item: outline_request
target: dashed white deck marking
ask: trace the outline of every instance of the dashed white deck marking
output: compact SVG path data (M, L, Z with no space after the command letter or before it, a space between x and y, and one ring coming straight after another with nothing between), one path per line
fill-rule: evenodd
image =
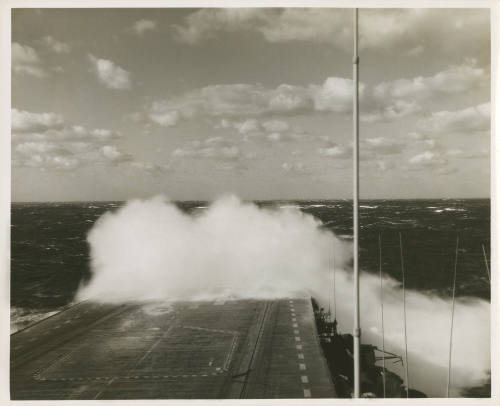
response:
M303 390L304 392L304 397L306 398L310 398L311 396L311 391L309 389L305 389Z
M44 378L38 376L34 376L35 379L39 381L71 381L75 380L82 381L98 381L117 380L115 379L124 380L128 380L132 379L137 380L160 379L185 378L202 377L221 375L225 372L221 370L210 374L205 373L201 374L187 374L151 376L149 375L138 375L132 376L132 375L120 377L114 376L78 377L66 377Z
M298 328L298 324L297 323L293 323L293 325L292 325L294 328Z
M296 317L296 315L293 311L291 315L293 316L291 317Z
M304 383L309 383L309 381L308 376L302 375L301 378L301 382Z
M300 335L300 334L299 330L294 330L294 334L296 335Z
M304 354L302 353L298 353L298 359L304 359Z
M297 350L302 350L302 348L303 348L301 344L297 344L296 347Z
M300 342L301 340L301 338L297 336L295 336L295 341Z
M296 322L297 321L296 317L292 317L292 322Z
M299 370L306 370L306 364L304 363L299 363Z

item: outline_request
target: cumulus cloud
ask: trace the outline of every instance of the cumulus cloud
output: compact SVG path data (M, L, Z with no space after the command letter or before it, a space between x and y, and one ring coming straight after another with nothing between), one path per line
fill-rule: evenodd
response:
M448 162L440 153L432 151L425 151L425 152L418 154L414 156L409 159L409 163L415 168L440 168L446 166Z
M476 59L470 58L465 61L462 65L454 65L445 70L439 72L432 76L426 77L419 76L411 79L399 79L392 81L379 83L374 89L374 96L379 99L412 99L427 100L440 95L449 95L463 92L480 87L485 87L489 85L489 74L485 69L478 67Z
M288 122L281 120L270 120L262 123L262 127L268 132L282 132L286 131L290 129L290 126Z
M489 84L489 74L486 69L478 67L477 60L468 57L462 65L453 65L428 77L419 76L412 78L403 78L380 83L371 89L366 105L369 111L361 115L361 120L367 122L387 122L417 113L422 111L422 105L438 98L446 97L450 98L455 95L462 94L480 88L486 88Z
M282 169L287 172L300 173L305 173L307 169L305 165L301 162L284 162L281 166Z
M140 19L133 24L132 28L135 33L140 36L144 34L144 33L148 31L152 31L156 29L156 22L155 22L151 20L144 19Z
M390 121L410 115L418 112L421 110L421 106L414 100L409 101L403 100L393 100L389 98L385 100L377 100L375 104L383 107L377 107L367 113L361 114L360 119L364 122L385 122ZM388 105L383 106L384 104Z
M277 9L273 8L235 9L228 8L220 9L211 8L194 11L187 16L181 25L173 26L178 40L190 44L195 44L229 32L242 31L253 31L259 33L268 42L306 41L324 43L331 43L340 48L350 51L352 39L352 10L343 8L297 8ZM488 10L479 10L399 9L362 9L359 14L360 47L396 51L400 48L413 50L416 56L429 46L444 46L451 48L449 41L450 36L463 45L473 48L480 40L488 47L489 41L481 27L490 23Z
M323 148L319 148L317 151L318 154L325 157L343 159L347 159L352 158L352 147L344 145L336 145L332 146Z
M132 156L122 151L111 142L121 137L119 133L108 129L91 129L78 125L67 123L60 115L53 113L36 113L20 110L14 108L11 113L12 131L12 159L15 166L33 167L41 169L70 170L83 166L104 165L114 165L127 162L132 162Z
M33 113L26 111L24 111L13 108L11 111L11 126L13 132L43 132L52 128L60 128L64 124L64 120L60 115L53 113Z
M51 36L44 36L40 41L41 44L48 49L53 52L59 54L69 53L70 51L70 47L68 44L58 40Z
M113 61L98 58L90 54L88 56L92 66L92 71L96 74L99 81L101 83L106 87L111 89L126 90L131 89L132 85L130 72L127 71L117 65Z
M35 50L31 47L14 42L11 48L11 65L13 74L18 75L29 75L42 78L48 75L47 71L43 67L39 56Z
M321 84L310 84L306 86L283 84L273 88L268 88L258 84L233 84L213 85L191 91L151 103L141 115L161 126L170 127L177 125L180 121L196 118L200 116L217 117L225 117L217 126L221 128L236 128L240 133L256 132L263 129L269 132L283 132L287 123L269 121L258 124L253 117L321 112L341 114L349 114L352 110L352 80L348 78L329 77ZM477 67L477 62L469 58L464 64L454 66L428 77L418 77L410 79L399 79L369 87L361 82L359 88L362 111L361 120L365 122L388 122L421 112L423 104L441 95L456 95L486 85L490 75L482 68ZM227 117L248 117L237 125Z
M160 175L170 170L170 166L167 164L159 164L147 162L136 161L132 162L131 162L130 166L143 172L147 173L151 175L156 176Z
M186 144L182 147L174 150L171 155L174 158L194 158L211 159L217 161L234 161L239 160L242 156L242 151L236 145L221 137L212 137L202 141L194 141Z
M417 124L420 130L425 133L438 135L454 133L469 134L475 134L479 132L490 131L490 112L491 108L490 103L485 103L480 105L469 107L461 110L449 111L441 111L432 113L430 117L422 118Z
M315 110L320 111L329 111L339 113L348 113L352 110L353 90L353 83L351 79L335 77L330 77L325 80L322 86L312 85L310 87ZM363 97L365 86L362 82L359 85L359 91L360 97Z
M298 86L287 84L283 84L273 88L267 88L259 84L233 84L213 85L193 90L178 96L156 101L147 106L146 116L155 123L165 127L175 126L181 119L185 120L200 116L219 117L242 117L287 114L306 112L322 111L341 113L347 113L351 111L352 105L352 79L330 77L322 85L312 84L308 86ZM228 128L234 125L229 121L225 119L218 124L222 128ZM278 126L284 124L269 122L263 127L267 131L272 131L271 126ZM256 122L247 121L248 129L253 131L258 129L252 128ZM246 127L241 127L244 132ZM361 90L365 88L362 84Z
M388 155L400 153L404 149L405 145L397 140L389 139L385 137L375 137L371 138L367 138L363 143L362 147L367 149L369 152L373 152L377 154L384 155Z

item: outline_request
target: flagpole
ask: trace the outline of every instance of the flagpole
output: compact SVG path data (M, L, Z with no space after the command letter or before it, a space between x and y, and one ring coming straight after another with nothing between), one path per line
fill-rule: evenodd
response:
M354 282L354 324L353 331L354 363L354 398L360 398L360 343L361 337L360 320L359 297L359 269L358 258L359 236L359 219L358 215L359 205L359 120L358 81L359 68L358 45L358 8L354 9L354 45L353 68L353 241L353 260Z

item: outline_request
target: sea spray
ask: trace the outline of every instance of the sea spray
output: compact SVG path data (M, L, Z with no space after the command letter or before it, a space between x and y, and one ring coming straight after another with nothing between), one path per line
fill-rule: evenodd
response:
M88 235L91 252L91 280L78 291L78 299L90 298L103 301L120 301L162 299L175 300L211 299L216 297L237 298L274 298L311 294L326 305L329 288L331 256L335 255L337 315L342 332L350 332L352 328L352 279L351 274L352 246L324 228L319 220L292 207L281 209L260 208L251 203L244 203L234 196L219 198L205 210L188 215L162 195L148 200L133 200L114 212L108 212L99 219ZM414 291L407 291L407 309L408 343L411 386L432 396L444 396L447 372L451 301ZM456 302L452 362L452 395L458 395L461 388L480 384L487 378L490 367L489 302L467 298ZM384 313L386 350L403 355L403 333L402 291L399 281L384 277ZM363 271L361 278L361 321L364 343L380 344L380 283L377 276ZM390 366L403 377L401 366Z

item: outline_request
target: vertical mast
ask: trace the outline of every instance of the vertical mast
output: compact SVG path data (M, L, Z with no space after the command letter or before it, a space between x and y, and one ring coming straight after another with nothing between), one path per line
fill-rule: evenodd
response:
M354 325L353 329L354 363L354 398L360 398L360 341L361 337L359 299L359 269L358 265L359 223L358 219L359 199L359 116L358 108L359 106L358 97L358 78L359 68L358 45L358 8L354 9L354 45L353 68L353 241L353 260L354 282Z

